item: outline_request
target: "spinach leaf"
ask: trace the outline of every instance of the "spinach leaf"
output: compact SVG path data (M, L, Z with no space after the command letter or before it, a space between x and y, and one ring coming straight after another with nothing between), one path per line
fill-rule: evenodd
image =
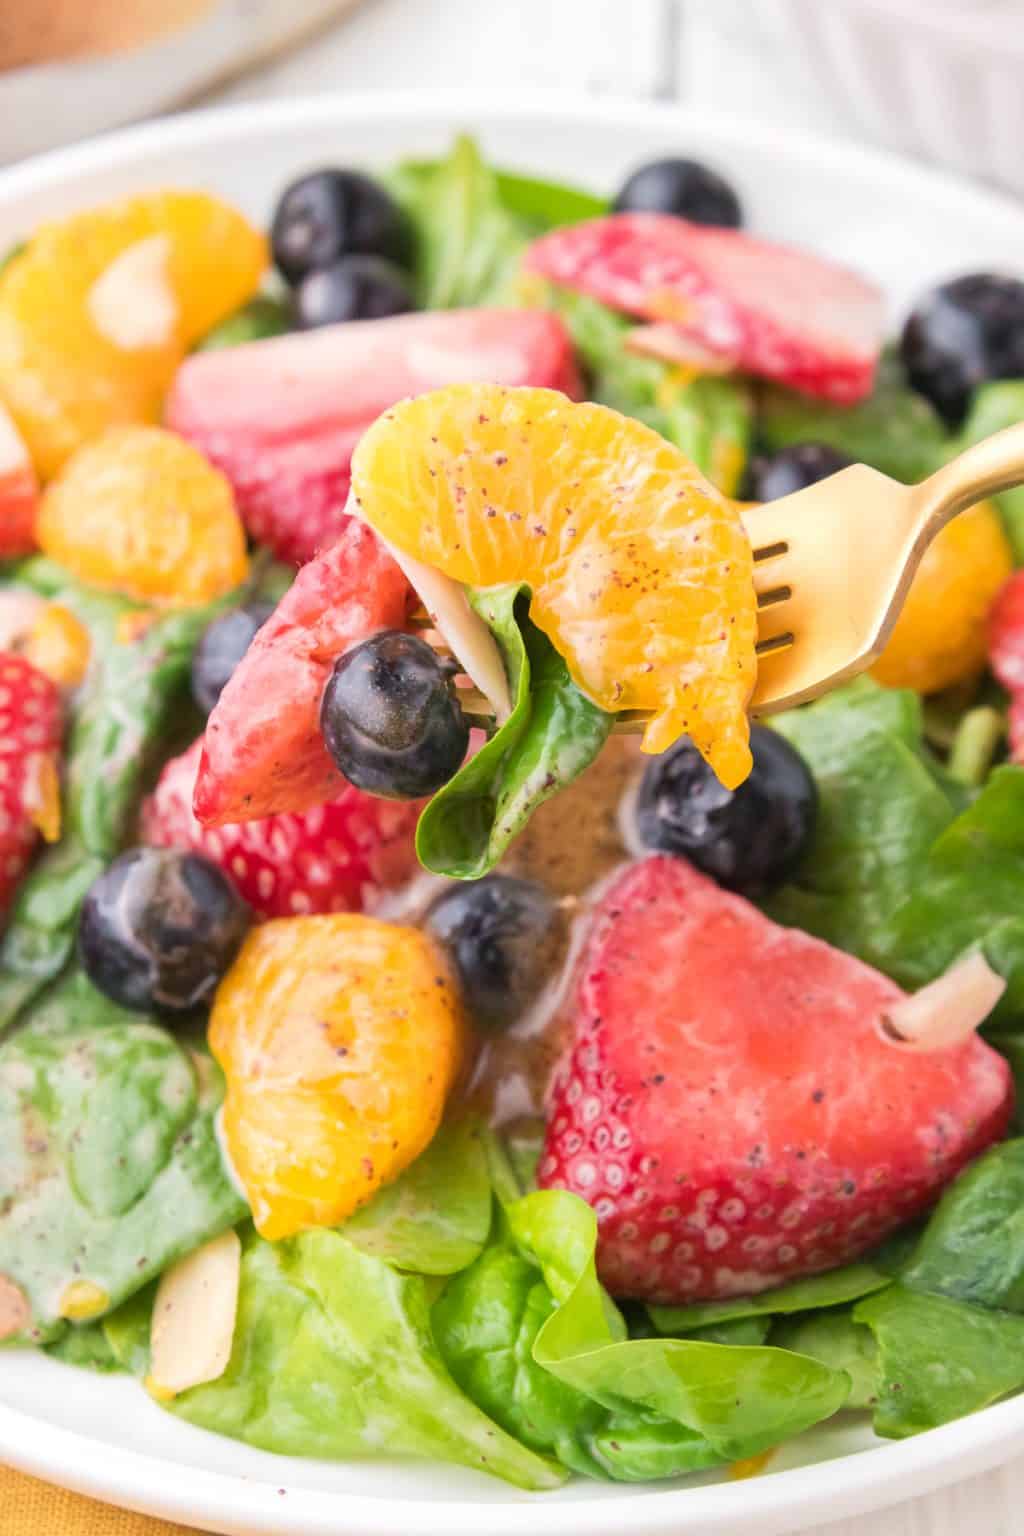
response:
M979 1307L942 1296L920 1293L896 1284L858 1303L853 1312L854 1322L868 1325L874 1335L878 1352L877 1402L874 1415L875 1433L890 1438L902 1438L967 1415L1024 1386L1024 1317Z
M866 1324L854 1322L852 1306L783 1318L773 1326L770 1337L772 1345L813 1357L836 1371L845 1371L853 1384L845 1406L849 1409L867 1409L875 1406L879 1391L878 1353L873 1334Z
M1024 1140L1016 1139L994 1147L968 1167L945 1192L900 1277L905 1286L978 1305L1024 1313Z
M566 664L548 640L528 619L529 588L512 583L468 593L470 602L492 630L504 657L514 708L508 720L431 800L419 819L416 852L427 870L454 878L475 879L490 871L537 807L578 776L596 756L611 730L612 717L590 702L571 681Z
M496 176L471 138L461 134L444 160L432 163L421 161L398 167L387 179L390 189L413 223L416 239L414 283L418 305L426 309L469 307L515 302L515 279L530 231L504 204Z
M901 362L893 351L882 358L872 395L856 406L839 406L811 399L778 386L763 388L759 400L758 435L770 453L796 443L811 441L827 443L856 462L863 462L907 484L928 476L949 454L949 439L941 418L926 399L909 388Z
M751 1455L830 1415L844 1403L848 1379L797 1354L750 1344L739 1347L699 1340L628 1338L623 1317L597 1281L595 1266L596 1221L590 1207L570 1194L545 1190L508 1205L494 1239L474 1265L453 1280L433 1309L438 1342L455 1378L498 1422L539 1451L553 1453L574 1471L629 1481L676 1475Z
M836 1306L850 1302L889 1283L888 1277L868 1263L857 1263L748 1297L676 1307L650 1307L650 1316L658 1332L664 1334L690 1333L695 1329L743 1319L767 1317Z
M186 687L192 653L199 636L214 615L237 600L237 595L206 606L177 610L154 617L123 599L82 588L50 561L31 560L16 568L14 579L64 603L86 623L93 645L93 664L74 713L67 748L62 840L42 855L19 888L0 948L0 1033L36 993L62 970L72 954L80 905L89 886L122 845L135 810L149 755L162 738ZM135 639L124 637L124 623L137 613L151 620Z
M747 382L736 378L690 375L675 366L630 352L626 342L634 322L591 298L554 287L545 287L540 296L563 317L590 378L589 398L644 422L678 447L726 495L738 494L746 465L753 424L753 397Z
M494 172L499 196L504 207L537 234L557 226L563 226L602 216L610 210L607 199L573 186L499 169Z
M960 437L952 446L953 451L959 451L1024 420L1024 380L1007 380L986 384L977 390ZM1017 564L1024 563L1024 487L1016 487L994 497Z
M243 1254L238 1316L231 1359L222 1378L186 1392L165 1405L172 1413L197 1425L282 1454L331 1459L397 1455L417 1456L479 1468L526 1489L552 1488L565 1479L562 1470L509 1436L462 1392L449 1375L435 1341L430 1314L431 1282L418 1275L402 1275L378 1258L361 1252L336 1231L318 1230L273 1245L249 1235Z
M153 1280L104 1317L99 1323L111 1352L119 1368L142 1380L149 1371L151 1318L158 1282Z
M32 1307L31 1339L38 1343L59 1332L61 1317L91 1318L109 1311L175 1260L238 1221L246 1208L225 1174L212 1122L223 1092L219 1071L207 1056L192 1056L169 1033L144 1016L121 1009L97 992L81 974L62 979L34 1008L30 1017L0 1048L0 1271L20 1287Z
M1007 991L991 1018L1008 1026L1024 1018L1024 919L1019 912L1019 893L1024 875L1024 768L998 767L975 799L957 814L964 793L937 774L922 742L919 705L912 695L889 695L864 680L814 705L779 718L777 726L805 757L818 785L821 807L814 844L792 883L773 896L766 907L779 922L800 927L860 956L912 990L935 978L970 947L981 946L991 966L1007 979Z
M382 1259L393 1267L429 1275L448 1275L466 1267L476 1259L487 1240L491 1225L492 1194L487 1155L480 1124L467 1115L444 1124L427 1149L396 1181L378 1192L372 1201L344 1224L343 1235L363 1253Z
M69 1327L44 1347L47 1354L63 1363L104 1373L112 1373L121 1369L120 1361L108 1340L101 1323L96 1322Z

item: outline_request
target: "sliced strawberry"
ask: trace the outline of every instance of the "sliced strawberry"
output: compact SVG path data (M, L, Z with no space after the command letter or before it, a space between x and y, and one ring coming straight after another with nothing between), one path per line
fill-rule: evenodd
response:
M836 402L851 403L869 394L883 338L885 312L880 290L848 270L803 251L758 240L740 231L699 225L672 216L652 213L623 213L559 229L538 239L527 252L526 269L624 312L678 327L683 336L742 370Z
M316 913L372 910L382 894L407 880L416 867L415 830L421 803L381 800L346 784L334 800L300 814L285 813L239 825L205 828L194 818L192 799L202 748L201 738L184 754L167 762L154 791L144 803L141 819L142 840L150 844L183 848L205 854L229 875L254 911L266 918Z
M195 814L204 827L249 821L287 811L305 811L336 798L346 783L328 754L318 729L321 696L335 659L356 642L379 629L404 627L410 590L401 571L367 526L350 518L335 544L304 566L271 617L262 625L223 691L208 721L194 799Z
M35 523L38 500L38 483L28 451L9 412L0 403L0 560L15 558L30 552L35 548Z
M683 861L658 856L630 867L604 896L580 964L574 1007L575 1036L553 1086L540 1182L574 1191L593 1205L599 1221L601 1274L613 1293L665 1303L752 1293L850 1261L928 1207L959 1168L1005 1131L1013 1106L1007 1062L979 1039L919 1053L883 1038L881 1016L905 997L894 983L855 959L799 931L779 928L744 899L723 891Z
M335 326L191 356L177 373L166 407L168 425L197 444L232 482L241 515L252 538L272 548L279 558L303 563L330 540L343 526L352 451L365 428L397 400L460 380L549 387L579 393L571 343L560 318L538 310L474 310L425 313Z
M23 658L10 652L0 654L0 918L6 912L42 832L50 842L59 835L60 809L57 763L61 739L61 701L56 685Z
M1008 724L1010 752L1014 761L1024 761L1024 569L1013 574L1003 587L991 609L988 622L988 649L991 668L997 680L1011 696Z

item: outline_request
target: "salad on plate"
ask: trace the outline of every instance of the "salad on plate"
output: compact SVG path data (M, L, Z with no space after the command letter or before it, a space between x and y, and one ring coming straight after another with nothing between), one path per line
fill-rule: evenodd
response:
M716 1468L751 1476L789 1439L841 1412L869 1416L879 1437L905 1438L1024 1389L1024 1158L1013 1089L1024 1053L1024 570L1024 489L961 513L929 548L887 648L870 674L810 705L751 725L757 609L742 504L775 500L859 460L907 482L1024 415L1024 283L1001 273L950 274L888 340L882 294L823 255L769 243L747 228L739 193L712 168L682 157L640 166L612 198L490 166L466 136L445 157L368 173L341 165L311 170L280 192L267 233L211 192L161 187L30 230L0 265L0 1343L96 1372L125 1373L167 1414L282 1455L333 1459L415 1457L458 1463L538 1492L576 1475L642 1483Z

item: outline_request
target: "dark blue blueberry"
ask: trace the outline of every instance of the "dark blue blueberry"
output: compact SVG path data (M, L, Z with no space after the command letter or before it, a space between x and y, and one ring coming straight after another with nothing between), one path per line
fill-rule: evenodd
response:
M743 221L742 208L737 194L726 180L713 170L699 162L688 158L667 158L642 165L628 177L614 200L613 212L654 212L675 215L703 225L739 228Z
M537 993L563 940L562 925L550 893L532 881L505 875L494 875L456 887L442 897L430 910L426 926L448 949L473 1020L484 1030L501 1030L517 1020Z
M818 792L804 760L780 733L755 725L750 733L754 767L748 779L735 791L725 789L694 746L686 739L650 762L644 773L636 805L636 825L644 846L683 857L727 888L755 899L785 881L797 868L814 834Z
M412 311L415 307L412 291L404 274L390 262L374 256L351 255L341 258L330 266L310 273L299 282L292 295L292 316L297 329L311 329L347 321L380 319Z
M79 933L79 953L85 972L96 987L124 1007L173 1016L210 1004L215 988L237 954L249 924L250 911L227 876L205 857L175 849L136 847L121 855L91 886L83 904Z
M271 224L271 245L275 263L289 284L297 283L310 272L329 267L343 255L356 254L376 255L403 264L410 262L412 251L411 230L406 216L382 186L367 176L352 170L329 168L310 173L290 184L280 198Z
M246 653L256 633L274 610L274 604L260 601L252 601L213 620L202 635L193 656L191 671L191 691L198 707L206 716L211 713L228 681Z
M828 444L816 442L803 442L790 445L769 456L755 456L751 462L748 475L748 499L759 502L773 501L807 487L849 466L853 462L850 458Z
M469 726L457 700L450 665L443 664L423 639L397 631L381 631L346 651L335 664L322 699L320 721L322 736L339 770L353 784L371 794L387 798L414 799L434 793L453 776L463 762L468 747Z

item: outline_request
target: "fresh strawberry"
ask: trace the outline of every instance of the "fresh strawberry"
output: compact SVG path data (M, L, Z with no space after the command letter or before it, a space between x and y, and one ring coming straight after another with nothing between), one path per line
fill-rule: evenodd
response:
M676 326L685 337L740 369L840 403L853 403L870 393L883 337L884 311L880 290L847 270L806 252L758 240L741 231L698 225L667 214L623 213L555 230L536 241L526 255L526 269L626 313ZM649 350L659 334L647 332L644 344Z
M194 799L195 815L205 827L248 821L288 811L303 812L337 798L346 782L327 752L319 730L320 699L335 660L356 642L381 628L403 628L411 592L401 571L367 526L351 518L333 545L304 566L270 618L259 629L208 719Z
M192 799L202 748L201 738L184 754L167 762L154 791L143 804L140 829L145 843L187 849L204 854L227 873L254 911L266 918L300 914L372 910L382 893L404 882L416 867L414 836L421 803L388 801L369 796L347 783L334 800L300 814L285 813L239 825L205 828L194 818Z
M343 526L352 451L363 431L387 408L405 397L461 380L550 387L576 394L578 386L570 340L559 318L543 312L510 309L434 312L337 325L232 348L193 354L179 370L167 403L167 424L196 443L232 482L239 510L251 536L283 559L302 564L329 541Z
M9 412L0 403L0 560L15 558L35 549L35 522L38 500L38 483L28 451Z
M744 899L725 892L683 861L658 855L630 867L601 901L580 963L571 1046L554 1083L539 1181L545 1186L571 1189L592 1204L599 1220L601 1275L614 1294L667 1304L752 1293L850 1261L927 1208L959 1168L1005 1131L1013 1105L1007 1062L974 1035L961 1044L917 1053L886 1040L879 1029L883 1014L905 998L896 984L852 957L797 930L779 928Z
M22 657L8 652L0 654L0 917L5 913L32 855L40 832L51 842L59 835L60 809L57 764L61 738L61 703L57 686Z
M1024 761L1024 569L1009 578L992 606L988 623L988 649L991 668L997 680L1011 696L1008 724L1011 755L1016 762Z

